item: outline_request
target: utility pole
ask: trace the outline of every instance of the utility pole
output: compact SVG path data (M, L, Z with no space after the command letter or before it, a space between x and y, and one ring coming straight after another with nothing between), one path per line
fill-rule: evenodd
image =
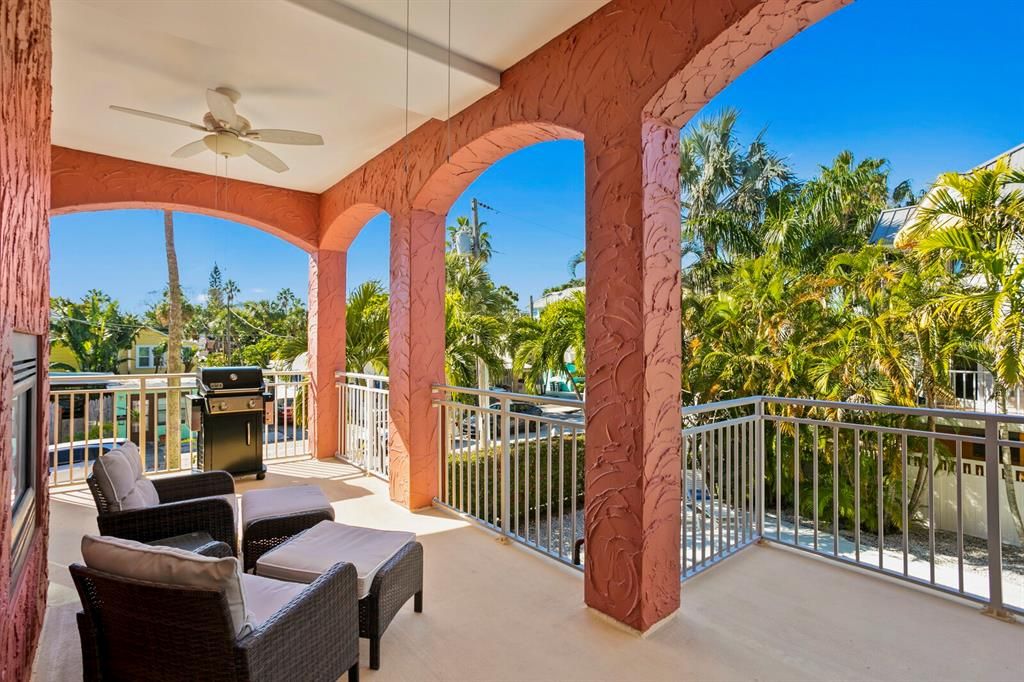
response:
M480 255L480 226L478 214L479 201L474 196L471 201L473 240L472 245L472 252L474 260L479 259ZM481 359L477 358L476 362L478 389L485 391L489 389L490 380L488 368ZM478 424L478 434L482 433L482 429L485 427L484 410L489 408L489 400L487 396L481 394L478 398L478 405L482 408L480 412L481 418Z
M480 238L480 228L478 214L478 202L476 198L472 198L471 203L472 219L473 237L472 252L474 258L479 258L480 254L479 240Z

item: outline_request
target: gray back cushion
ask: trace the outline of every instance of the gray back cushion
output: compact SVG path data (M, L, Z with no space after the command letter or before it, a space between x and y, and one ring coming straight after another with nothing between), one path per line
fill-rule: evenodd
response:
M110 511L119 511L149 507L160 503L159 496L152 482L142 476L142 469L137 448L130 442L122 446L98 457L94 465L93 470L97 484L108 501Z
M228 605L235 636L247 634L252 628L244 597L241 580L242 569L238 560L233 557L217 558L204 556L176 548L149 545L130 540L105 536L84 535L80 549L86 565L90 568L125 578L179 587L207 589L223 592Z

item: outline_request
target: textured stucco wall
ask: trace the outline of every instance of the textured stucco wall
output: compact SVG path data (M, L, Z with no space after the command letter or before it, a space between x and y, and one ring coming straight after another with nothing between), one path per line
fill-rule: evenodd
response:
M312 402L311 424L314 455L319 458L333 457L338 451L338 393L335 383L335 371L345 371L346 324L345 320L346 302L346 252L319 250L309 255L308 323L308 359L310 374L310 395Z
M319 197L315 194L208 175L55 146L52 150L52 214L124 208L168 209L211 215L254 226L277 236L309 252L318 247Z
M48 225L50 154L50 12L48 0L3 0L0 4L0 490L4 501L0 509L0 680L27 679L44 612L47 577L46 546L48 530L45 453L46 430L45 419L37 436L40 463L37 506L38 530L30 548L28 560L12 584L10 561L11 523L8 494L11 483L11 396L13 388L11 334L15 331L46 336L48 325L49 230ZM47 344L43 342L40 367L47 367Z
M440 215L423 210L394 214L391 223L390 317L389 321L390 491L392 499L412 509L429 506L437 491L437 459L438 455L437 418L431 405L432 385L444 382L445 322L444 292L445 288L444 259L445 214Z

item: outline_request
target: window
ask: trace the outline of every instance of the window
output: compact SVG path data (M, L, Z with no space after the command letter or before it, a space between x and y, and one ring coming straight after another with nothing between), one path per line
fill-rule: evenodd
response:
M156 346L150 345L140 345L136 347L136 368L141 369L155 369L157 358Z
M11 433L12 471L10 491L10 498L12 525L11 540L11 574L18 573L36 526L36 446L38 382L37 373L37 337L23 334L14 334L14 383L11 410Z

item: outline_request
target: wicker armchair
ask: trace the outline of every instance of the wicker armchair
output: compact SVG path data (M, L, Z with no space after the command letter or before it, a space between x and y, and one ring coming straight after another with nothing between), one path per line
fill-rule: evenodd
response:
M93 474L88 475L87 482L98 509L97 523L101 534L144 542L148 542L198 531L205 531L216 541L224 542L230 547L233 555L237 556L237 528L234 509L231 503L221 496L234 494L234 480L227 472L214 471L186 475L151 479L160 498L160 505L124 511L112 511L108 502Z
M84 608L77 616L82 648L85 681L112 680L166 681L192 679L229 680L336 680L347 671L349 682L358 682L359 630L355 567L350 564L336 564L253 631L238 638L235 634L224 592L187 588L127 579L75 564L69 567Z

